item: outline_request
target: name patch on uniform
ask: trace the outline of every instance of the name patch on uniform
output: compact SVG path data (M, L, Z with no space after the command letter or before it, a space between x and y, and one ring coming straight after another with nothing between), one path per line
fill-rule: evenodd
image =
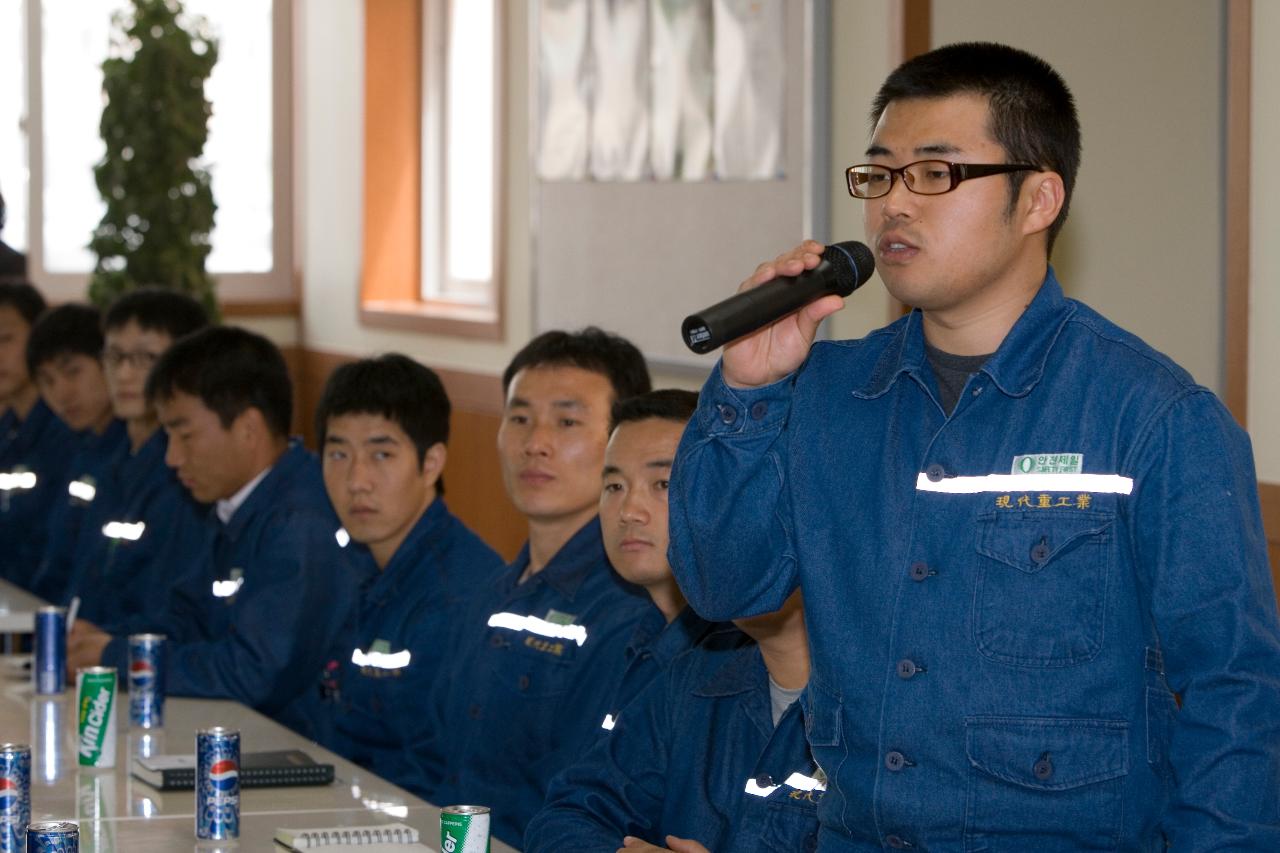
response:
M411 652L407 649L392 653L390 643L382 639L375 639L367 652L358 648L353 650L351 662L362 670L362 674L377 676L388 674L399 675L401 671L409 666L411 659Z
M244 584L244 568L234 567L230 569L229 579L212 581L212 593L214 597L222 599L232 599Z
M1083 472L1083 455L1079 453L1064 452L1017 455L1013 458L1011 473L1015 475L1054 474L1079 474Z

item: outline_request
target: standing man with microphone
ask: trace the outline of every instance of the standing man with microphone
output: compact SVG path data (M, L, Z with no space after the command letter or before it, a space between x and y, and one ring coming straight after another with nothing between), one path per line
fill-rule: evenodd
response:
M848 191L865 204L867 238L888 291L915 311L859 341L813 343L817 324L842 304L828 295L730 345L705 387L674 466L670 497L671 563L690 602L704 618L723 620L775 610L798 584L804 587L813 663L805 704L807 736L830 785L820 807L820 851L915 850L1054 850L1280 850L1280 635L1248 439L1218 400L1169 359L1064 294L1047 259L1065 217L1079 162L1080 133L1072 96L1057 73L1036 57L1002 45L962 43L923 54L893 71L876 96L867 162L847 169ZM811 241L758 268L741 290L814 268L824 247Z

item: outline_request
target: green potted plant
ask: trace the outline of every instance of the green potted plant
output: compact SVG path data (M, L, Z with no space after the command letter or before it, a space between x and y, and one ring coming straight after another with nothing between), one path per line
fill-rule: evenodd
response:
M212 110L203 88L217 60L218 46L205 19L186 15L179 0L133 0L132 8L115 14L110 55L103 63L104 108L99 129L107 150L94 169L96 182L107 209L88 246L98 256L88 292L93 303L104 306L123 293L143 285L161 286L191 294L216 317L214 282L205 269L216 207L209 173L201 161Z

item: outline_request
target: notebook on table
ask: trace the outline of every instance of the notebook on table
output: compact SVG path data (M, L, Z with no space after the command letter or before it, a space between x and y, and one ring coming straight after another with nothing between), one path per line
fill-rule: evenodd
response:
M296 750L249 752L242 754L239 771L240 788L327 785L334 781L334 765L316 763L306 752ZM195 785L196 764L194 754L172 754L133 759L131 775L161 790L193 790Z

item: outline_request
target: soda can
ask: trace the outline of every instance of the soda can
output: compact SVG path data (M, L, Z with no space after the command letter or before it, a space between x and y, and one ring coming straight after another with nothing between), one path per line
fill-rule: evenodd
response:
M115 766L116 752L116 670L111 667L89 667L78 669L77 675L78 742L77 747L79 765L83 767L111 768Z
M128 637L128 650L129 664L128 679L130 722L132 726L147 729L163 727L163 712L165 695L163 682L165 637L159 634L135 634Z
M79 831L77 823L71 822L48 821L33 823L27 829L27 843L26 850L30 853L79 853Z
M467 805L446 806L441 809L441 853L490 853L490 807Z
M35 644L33 666L34 693L44 695L62 693L66 687L67 639L65 612L62 608L47 606L38 609L35 614Z
M0 745L0 850L4 853L22 853L25 847L24 841L26 829L31 817L30 782L32 753L29 745L4 743Z
M213 727L196 732L196 752L197 760L195 816L197 838L203 840L223 840L239 838L239 797L240 731L221 727Z

